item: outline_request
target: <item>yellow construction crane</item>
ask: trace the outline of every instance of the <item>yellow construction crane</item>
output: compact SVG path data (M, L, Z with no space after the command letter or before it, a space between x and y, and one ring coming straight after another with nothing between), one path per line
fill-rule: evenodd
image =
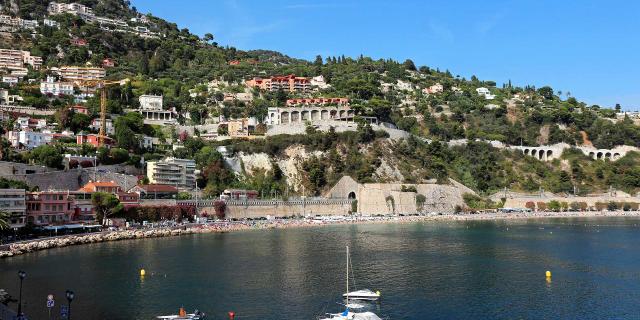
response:
M106 127L106 104L107 100L106 93L106 87L114 85L124 85L130 81L130 79L126 78L121 80L91 80L73 79L69 79L76 87L93 88L97 88L100 92L100 119L101 121L98 140L99 140L98 146L102 146L104 144ZM32 89L39 88L41 87L38 85L29 85L27 86L22 86L22 88L28 88Z
M79 87L93 88L97 88L100 92L100 127L98 139L98 146L103 146L106 135L106 102L107 104L106 89L107 87L113 85L123 85L129 82L129 79L124 79L122 80L73 80L74 84Z

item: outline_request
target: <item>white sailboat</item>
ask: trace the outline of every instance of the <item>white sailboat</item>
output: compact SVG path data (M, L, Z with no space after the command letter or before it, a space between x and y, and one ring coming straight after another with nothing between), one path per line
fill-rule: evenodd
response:
M320 319L321 320L380 320L382 319L372 312L353 312L349 309L355 309L365 307L361 304L355 303L349 303L350 295L348 294L345 296L346 300L345 307L347 308L342 313L338 313L328 314L329 317ZM350 265L349 261L350 257L349 252L349 248L347 245L346 249L347 255L347 264L346 281L347 293L349 290L349 273Z

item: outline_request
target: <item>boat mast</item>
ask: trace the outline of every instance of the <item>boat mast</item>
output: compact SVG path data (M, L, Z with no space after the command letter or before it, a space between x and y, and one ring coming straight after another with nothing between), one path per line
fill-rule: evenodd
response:
M349 303L349 246L346 246L347 260L346 258L347 263L346 274L346 293L347 293L346 297L346 301L347 307ZM347 308L348 310L348 306Z

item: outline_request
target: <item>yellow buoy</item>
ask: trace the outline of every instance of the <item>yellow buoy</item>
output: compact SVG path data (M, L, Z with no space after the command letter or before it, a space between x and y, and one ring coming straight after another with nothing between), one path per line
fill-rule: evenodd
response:
M552 275L550 271L546 271L546 273L545 273L547 278L551 278Z
M145 269L140 269L140 276L145 276L146 272Z

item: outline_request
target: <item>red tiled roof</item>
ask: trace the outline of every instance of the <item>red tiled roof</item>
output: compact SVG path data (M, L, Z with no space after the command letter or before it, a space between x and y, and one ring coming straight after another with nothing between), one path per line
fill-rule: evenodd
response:
M90 182L86 184L81 188L77 191L92 192L97 188L100 187L114 187L119 188L119 185L115 183L112 181L104 182L98 181L96 182Z

